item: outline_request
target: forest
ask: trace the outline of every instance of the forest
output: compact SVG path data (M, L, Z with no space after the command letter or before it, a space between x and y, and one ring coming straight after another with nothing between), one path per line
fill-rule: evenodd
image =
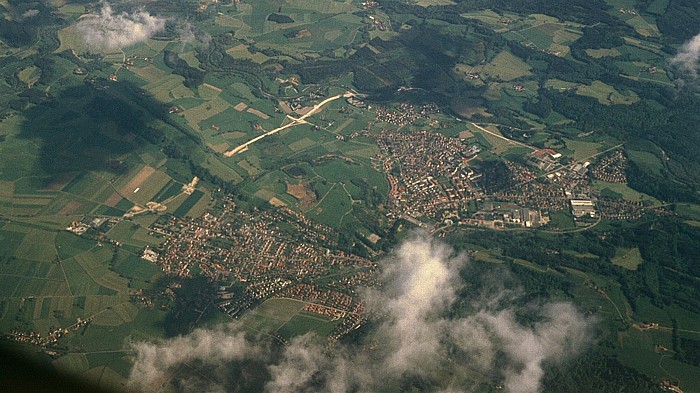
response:
M190 88L196 88L203 83L206 74L198 68L192 67L185 60L180 58L178 54L170 50L164 50L163 54L165 65L172 69L174 74L182 76L185 78L184 85Z

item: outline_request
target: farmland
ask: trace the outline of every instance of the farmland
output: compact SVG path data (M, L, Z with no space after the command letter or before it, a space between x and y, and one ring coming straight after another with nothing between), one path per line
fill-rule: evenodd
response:
M2 1L0 117L0 334L39 332L46 340L57 326L68 330L56 346L32 341L30 348L52 354L54 367L106 387L123 387L133 361L128 342L154 339L237 317L251 334L281 345L312 331L324 343L347 321L322 307L321 296L355 305L365 286L375 286L386 254L417 228L445 240L491 274L512 273L530 302L566 301L598 321L591 353L617 365L610 373L634 381L619 390L677 380L686 392L699 385L693 340L699 341L697 239L700 226L697 147L698 99L675 56L691 38L700 12L692 2L617 0L566 3L552 0L534 2L425 0L372 2L311 0L174 2L155 0L141 6L164 26L116 47L88 44L78 23L103 5L52 1L36 14L20 2ZM573 217L571 199L591 200L595 217ZM190 300L182 287L197 278L209 285ZM482 390L494 390L503 380L473 373ZM348 338L374 348L373 334L361 329ZM565 392L578 371L566 363L560 374L574 376L558 385ZM122 2L116 12L133 13L131 2ZM406 381L405 390L420 389L413 381ZM462 377L442 374L447 384ZM223 312L225 300L239 305ZM455 307L455 315L474 311ZM586 368L612 363L588 362Z

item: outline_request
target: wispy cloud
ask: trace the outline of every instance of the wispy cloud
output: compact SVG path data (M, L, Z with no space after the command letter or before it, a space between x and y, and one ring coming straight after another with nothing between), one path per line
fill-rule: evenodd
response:
M146 40L165 28L166 18L154 16L143 10L138 10L130 13L124 12L119 13L114 11L109 3L104 2L99 13L88 15L82 18L77 24L77 28L82 34L87 44L101 49L114 49L127 47Z
M206 48L210 44L212 39L209 34L196 28L197 27L187 20L186 22L179 23L177 28L177 32L179 40L182 44L181 52L183 50L186 44L195 44L199 43Z
M465 376L465 367L502 383L512 392L533 393L539 391L545 364L559 362L579 353L588 342L592 323L568 303L543 303L517 307L518 291L504 289L489 278L478 275L470 278L487 284L471 287L460 276L460 272L469 267L467 259L444 244L421 235L406 242L382 262L383 287L365 292L364 296L376 327L370 334L375 344L371 350L361 346L340 345L327 352L313 334L297 337L276 356L270 356L270 349L245 338L240 324L235 323L213 330L197 330L190 335L158 343L133 343L137 356L131 380L134 385L143 390L160 382L178 365L196 360L209 366L247 359L257 359L265 364L267 379L265 387L268 392L297 392L312 391L345 392L352 391L369 392L400 384L408 378L417 378L428 383L442 384L437 375L453 374L453 382L441 388L467 391L472 384ZM457 300L464 301L466 295L471 311L467 316L453 316ZM225 386L225 380L210 382L209 390ZM523 324L516 316L524 313L534 322ZM202 382L195 376L179 376L192 384Z
M41 12L37 9L29 9L22 14L22 17L28 19L38 15Z
M687 42L683 44L676 55L671 59L670 63L681 67L679 68L687 74L683 76L688 76L692 78L697 78L698 67L700 66L700 33Z

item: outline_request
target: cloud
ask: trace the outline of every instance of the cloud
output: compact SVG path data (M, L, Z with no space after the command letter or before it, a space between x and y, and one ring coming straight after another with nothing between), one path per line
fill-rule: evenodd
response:
M27 19L38 15L41 12L37 9L29 9L22 14L22 17Z
M307 334L292 341L289 346L284 352L282 361L279 364L269 365L271 380L266 384L265 389L271 392L288 393L293 393L301 391L312 379L320 370L320 368L327 360L321 351L319 346L313 342L313 336Z
M504 310L494 313L483 310L474 317L462 321L462 329L454 329L458 333L475 335L470 339L460 341L470 346L478 343L482 347L475 349L472 359L478 362L483 355L493 355L495 347L508 358L507 365L501 371L508 391L514 393L538 392L544 372L543 367L545 362L560 362L579 352L588 341L589 323L569 303L553 303L542 306L536 314L543 319L529 328L517 322L514 310ZM478 365L483 372L493 367L493 357L487 356ZM476 334L471 329L476 327Z
M114 49L127 47L146 40L158 32L162 31L165 27L166 19L152 15L143 10L135 11L131 13L124 12L118 13L113 10L109 3L104 2L99 13L85 16L77 23L77 29L82 33L87 44L101 49Z
M188 44L200 43L203 47L207 48L211 42L212 39L210 35L203 31L199 30L190 22L185 22L178 25L177 30L179 39L182 44L181 52L184 48L187 43Z
M187 22L178 28L178 33L181 43L191 43L196 40L195 27L192 23Z
M264 347L246 339L244 333L240 327L232 324L225 324L213 329L197 329L188 335L177 337L162 343L136 342L130 344L138 356L130 375L130 383L144 391L151 391L157 386L168 380L167 372L174 367L193 361L197 361L207 365L219 365L226 362L247 359L258 359L265 351Z
M369 392L401 387L409 383L456 391L468 391L474 384L467 376L476 372L495 382L503 383L511 393L534 393L539 391L546 365L559 363L579 353L590 341L592 323L567 302L531 303L519 307L519 292L481 273L473 273L468 280L479 285L468 285L460 274L473 272L465 255L456 254L453 249L424 235L417 235L404 243L380 263L382 270L382 287L364 292L364 296L374 328L368 334L374 345L337 345L328 351L314 334L297 337L278 351L246 338L239 322L210 330L196 330L192 334L159 343L132 343L137 356L131 379L133 385L143 390L163 382L178 365L195 362L226 368L225 363L256 359L265 370L264 389L269 392L304 392L308 391L347 392ZM222 378L207 381L196 375L181 375L183 386L195 386L197 391L225 389L227 381ZM444 381L443 375L450 375L451 382ZM521 321L523 314L527 316L528 324Z
M692 78L696 78L700 60L700 33L682 45L678 52L670 61L670 63L679 66L679 68L685 72Z
M459 269L467 262L465 257L451 255L453 251L446 246L421 237L417 237L405 243L391 256L382 263L384 267L383 279L384 287L379 291L369 291L366 297L370 308L385 316L384 321L378 328L378 335L388 348L385 364L385 371L397 377L410 370L422 375L423 365L433 363L440 355L440 337L437 333L445 328L442 316L455 300L457 291L461 286L459 279Z

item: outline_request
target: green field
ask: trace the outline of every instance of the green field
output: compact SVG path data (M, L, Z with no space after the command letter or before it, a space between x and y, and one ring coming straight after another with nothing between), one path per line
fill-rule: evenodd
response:
M638 266L642 264L643 260L640 254L639 248L633 248L631 249L619 249L612 261L612 263L616 265L621 266L629 270L637 270Z
M479 128L472 125L473 124L468 124L467 126L469 130L473 132L479 142L487 148L497 155L501 155L514 148L520 147L514 143L509 141L506 139L496 136L501 134L497 127L489 125L485 127L482 127L492 132L490 133L485 132Z
M147 245L152 246L158 246L164 239L151 235L149 230L140 225L139 224L127 221L119 221L107 234L107 236L116 241L138 247L143 247Z
M595 155L600 152L602 146L600 143L580 141L581 140L574 140L564 139L567 148L573 151L573 158L577 161L581 161L589 158Z
M177 217L183 217L188 214L188 213L200 200L204 195L203 191L196 190L192 195L188 196L186 200L172 213Z
M654 198L650 196L630 188L627 184L623 183L609 183L597 180L592 183L594 187L600 190L604 190L607 189L621 195L623 199L630 201L643 201L651 204L655 206L662 204L661 202Z
M569 229L575 227L575 223L573 218L570 214L562 212L551 212L550 215L550 221L549 225L553 227L559 229Z
M243 320L244 325L254 332L270 334L276 334L289 341L292 337L303 335L312 331L321 337L327 336L332 332L338 321L332 321L329 317L316 314L302 310L307 302L291 299L277 299L273 298L266 301L255 309L252 313L247 315Z
M508 52L504 51L495 56L488 64L482 66L472 67L465 65L459 66L458 71L465 73L477 73L481 75L486 79L490 79L498 81L511 81L531 75L530 70L530 66L515 56Z

